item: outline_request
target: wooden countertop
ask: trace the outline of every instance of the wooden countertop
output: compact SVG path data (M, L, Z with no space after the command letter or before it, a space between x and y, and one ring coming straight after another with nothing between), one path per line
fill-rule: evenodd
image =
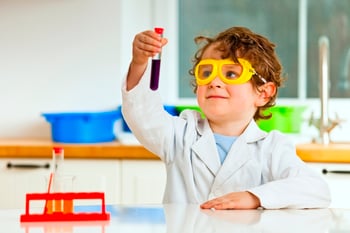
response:
M319 144L315 143L309 143L305 144L300 144L296 146L297 154L303 161L308 162L314 162L335 163L350 163L350 143L332 143L328 145Z
M37 139L9 140L0 139L0 158L52 158L52 148L55 146L63 146L65 153L65 158L101 159L145 159L158 160L157 156L147 150L141 145L124 145L116 141L104 143L84 144L77 144L55 143L50 140Z
M77 144L55 143L50 140L39 139L5 140L0 138L0 158L51 158L52 154L52 148L55 146L62 146L65 151L65 158L99 159L135 159L158 160L159 158L155 155L147 150L141 145L137 145L121 144L120 142L116 141L106 143L86 144ZM350 144L335 144L325 145L308 143L310 144L299 144L296 148L298 156L305 162L345 163L350 163Z

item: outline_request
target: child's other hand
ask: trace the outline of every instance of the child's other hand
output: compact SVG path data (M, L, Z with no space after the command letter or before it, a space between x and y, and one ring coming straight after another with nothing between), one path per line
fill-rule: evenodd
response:
M152 57L158 53L161 52L161 48L165 45L167 44L168 40L165 38L161 38L161 36L155 32L150 30L149 30L136 34L133 42L133 46L132 54L133 56L132 61L134 64L141 65L147 64L148 60L148 58Z
M233 192L217 198L208 201L204 203L199 206L203 209L215 209L219 210L230 209L255 209L259 207L260 207L260 201L256 196L249 192L245 191L246 192Z

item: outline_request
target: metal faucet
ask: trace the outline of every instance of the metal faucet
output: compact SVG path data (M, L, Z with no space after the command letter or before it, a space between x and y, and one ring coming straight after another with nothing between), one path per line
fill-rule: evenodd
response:
M328 111L329 89L329 78L330 74L329 67L329 39L325 36L320 37L318 42L319 44L319 61L320 89L321 109L320 124L319 128L320 132L320 139L322 144L329 144L330 140L330 137L328 129L329 122Z
M321 36L318 41L319 49L319 73L320 81L319 79L320 86L320 90L321 110L320 119L315 122L312 116L309 124L314 124L319 130L319 138L314 140L315 141L326 145L330 143L330 133L336 126L340 124L341 120L337 117L334 121L329 119L329 111L328 107L330 84L330 78L329 47L329 39L325 36Z

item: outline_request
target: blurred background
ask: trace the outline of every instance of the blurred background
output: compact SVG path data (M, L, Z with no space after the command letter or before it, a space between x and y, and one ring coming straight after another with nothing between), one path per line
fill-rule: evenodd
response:
M324 35L328 37L330 42L330 99L329 106L330 118L340 117L345 120L341 125L332 131L332 138L339 141L346 140L350 127L350 100L349 70L350 62L350 34L349 30L350 0L302 0L294 1L282 0L278 1L270 0L223 0L214 2L210 0L141 0L0 0L0 101L1 105L0 126L0 138L50 138L50 126L41 115L43 112L82 111L101 111L115 109L121 104L120 88L131 57L131 45L134 35L138 32L160 26L165 28L165 35L169 40L168 46L163 50L160 89L165 104L197 104L189 84L188 70L191 66L191 60L196 48L192 38L200 34L213 35L230 26L246 26L257 32L266 36L277 45L277 51L284 67L284 71L288 78L285 87L281 89L277 104L292 106L305 106L301 131L297 138L309 141L317 132L316 128L308 125L311 115L318 117L320 113L319 86L319 67L318 38Z

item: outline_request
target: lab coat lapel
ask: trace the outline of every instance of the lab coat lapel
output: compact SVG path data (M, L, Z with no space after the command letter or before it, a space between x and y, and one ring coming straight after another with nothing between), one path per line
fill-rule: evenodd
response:
M221 165L214 137L212 132L208 125L205 125L204 128L198 131L204 131L199 133L203 133L201 137L193 144L192 149L199 158L201 160L202 160L209 169L214 175L216 175Z
M244 164L248 162L253 156L250 150L249 145L250 143L254 143L267 136L266 132L260 130L256 123L252 120L244 132L237 139L232 146L221 168L218 173L214 182L214 186L212 187L223 185L225 181L233 175L238 170L244 166Z
M238 170L242 167L244 166L244 164L252 158L252 156L249 150L248 144L240 137L239 137L235 143L234 143L229 152L221 168L217 174L214 184L214 186L216 185L220 186L221 185Z

